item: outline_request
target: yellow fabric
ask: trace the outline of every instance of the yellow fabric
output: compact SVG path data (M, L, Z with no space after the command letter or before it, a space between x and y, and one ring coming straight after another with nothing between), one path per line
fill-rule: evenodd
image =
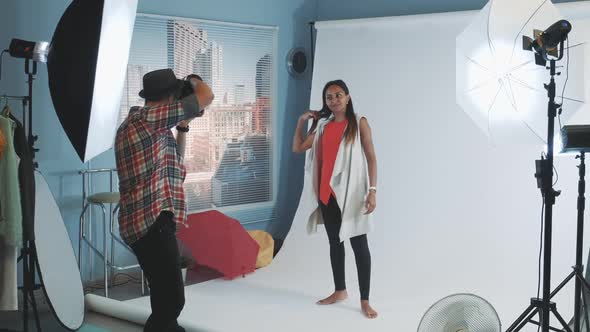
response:
M253 239L257 242L260 248L258 254L256 264L256 268L260 268L265 266L271 263L273 258L274 246L274 241L272 237L269 233L262 231L258 230L248 231L248 232Z

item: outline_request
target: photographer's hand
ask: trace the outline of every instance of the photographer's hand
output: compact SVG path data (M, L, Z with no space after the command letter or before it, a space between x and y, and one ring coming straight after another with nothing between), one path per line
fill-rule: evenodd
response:
M189 124L192 120L193 119L188 119L190 120L183 120L178 123L178 126L182 128L188 128Z
M197 98L199 105L201 111L198 116L202 116L204 109L210 105L214 99L214 95L210 87L204 82L197 79L191 79L191 83L192 83L194 88L194 92Z

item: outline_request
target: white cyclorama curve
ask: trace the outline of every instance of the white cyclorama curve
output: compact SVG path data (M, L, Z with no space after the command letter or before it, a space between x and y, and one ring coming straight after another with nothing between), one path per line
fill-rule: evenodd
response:
M39 271L46 295L49 301L50 305L56 316L63 326L71 330L76 330L82 325L84 318L84 300L83 287L74 251L58 206L43 175L36 170L35 175L35 227L36 249L39 266Z

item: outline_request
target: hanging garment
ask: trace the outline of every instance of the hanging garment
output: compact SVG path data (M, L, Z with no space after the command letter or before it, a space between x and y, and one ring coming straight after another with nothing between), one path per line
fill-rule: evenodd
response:
M18 178L18 164L19 160L15 151L13 138L16 126L14 121L4 116L0 116L0 131L2 131L6 139L7 145L4 151L4 156L0 161L0 234L9 245L21 246L22 242L22 213L20 189Z
M0 131L0 159L2 159L2 154L6 146L6 140L4 136L3 132Z
M32 148L28 143L24 128L20 121L10 114L10 118L15 122L16 126L14 133L14 149L20 160L18 167L18 177L20 189L21 208L22 220L22 231L24 239L29 240L34 240L34 218L35 204L34 159Z
M3 134L6 140L6 145L3 153L3 157L0 161L0 246L2 253L0 256L0 265L2 268L0 271L0 310L16 310L18 305L16 272L17 268L17 247L21 246L22 240L22 210L20 196L20 190L18 180L18 158L14 149L13 139L16 123L4 115L8 113L6 107L0 116L0 130Z
M18 310L17 277L17 253L18 251L16 246L7 245L3 239L0 239L0 311L14 311Z

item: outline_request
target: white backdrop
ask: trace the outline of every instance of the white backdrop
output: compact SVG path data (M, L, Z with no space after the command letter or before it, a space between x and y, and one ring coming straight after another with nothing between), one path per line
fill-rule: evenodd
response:
M475 16L475 12L443 14L317 23L317 42L311 100L312 110L321 108L321 91L327 81L340 78L348 83L356 111L367 117L372 128L379 168L378 205L376 212L376 232L369 236L373 257L373 281L371 298L377 301L382 298L425 310L440 297L457 292L473 292L487 299L497 310L505 328L515 319L536 293L542 197L536 186L534 161L542 150L541 146L518 144L497 150L489 146L486 137L455 102L455 38ZM573 157L559 157L556 162L559 179L556 188L563 191L554 209L553 286L569 273L574 262L577 184L577 169ZM576 40L587 40L590 35L590 5L587 1L557 6L564 16L572 22ZM569 319L573 305L573 285L556 298L560 312ZM398 316L407 330L416 328L423 311ZM586 105L573 121L577 123L590 123L587 109ZM354 266L349 250L349 275L353 276ZM539 117L546 117L546 109L539 109Z
M376 320L368 320L360 314L357 280L352 251L347 242L347 280L350 300L329 307L313 305L315 301L333 291L327 239L323 229L310 238L305 232L306 217L299 208L282 249L271 265L243 278L231 281L215 280L186 287L186 305L178 321L190 331L328 331L415 331L423 314L432 303L451 293L472 292L488 300L497 310L505 330L527 305L536 292L542 200L534 176L534 163L543 147L517 144L499 149L491 149L485 135L455 103L455 36L465 28L475 12L456 13L319 23L311 108L320 109L322 87L328 80L343 78L349 85L356 110L367 117L372 128L379 165L378 204L376 212L376 231L368 235L373 261L371 301L380 314ZM559 173L557 188L563 190L554 209L553 285L569 274L574 263L577 184L577 162L570 156L557 158L556 167ZM558 6L573 25L575 34L590 35L590 2L577 2ZM556 298L560 312L568 320L572 315L572 284ZM149 313L149 298L145 297L127 302L135 308L143 308L143 316L134 318L140 323ZM585 109L574 117L575 123L590 123L590 115L585 105ZM105 305L102 312L112 314L113 306ZM537 331L529 325L521 331ZM589 251L586 243L584 262ZM544 117L546 110L538 110Z

